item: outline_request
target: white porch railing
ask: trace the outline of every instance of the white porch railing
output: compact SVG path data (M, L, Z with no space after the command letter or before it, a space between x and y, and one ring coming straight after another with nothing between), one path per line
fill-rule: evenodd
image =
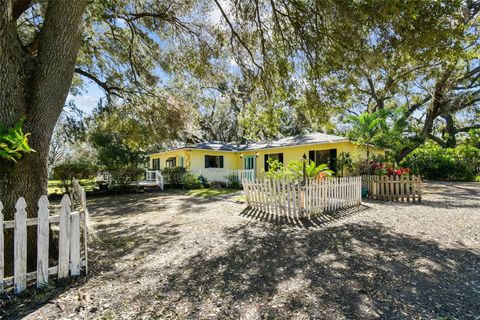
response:
M207 181L211 182L216 181L220 182L225 183L228 187L230 183L235 182L241 183L242 180L253 180L255 176L255 170L235 170L219 168L209 168L207 169L191 170L191 174L196 174L204 177Z
M144 186L149 185L149 186L154 185L158 186L161 190L164 190L164 178L160 171L156 170L155 171L151 171L147 170L146 173L146 180L140 182L139 184Z

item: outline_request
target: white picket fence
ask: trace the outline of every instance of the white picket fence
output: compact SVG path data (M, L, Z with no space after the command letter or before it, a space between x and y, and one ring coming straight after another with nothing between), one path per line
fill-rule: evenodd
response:
M80 276L83 267L86 274L88 271L88 256L87 240L88 210L86 206L86 198L84 189L74 180L74 190L71 195L64 195L61 201L60 215L50 215L49 202L47 196L41 196L38 202L38 213L37 218L27 218L27 204L23 196L16 201L14 220L4 222L3 205L0 200L0 250L0 293L13 285L15 294L25 290L29 281L36 280L36 285L40 288L48 285L49 277L56 275L59 280L72 276ZM5 229L14 229L14 276L4 278L5 253L4 248L4 233ZM36 271L27 273L27 226L37 226L37 266ZM50 224L58 224L59 240L58 246L59 252L57 266L49 267L49 254ZM81 251L81 238L82 232L84 247ZM78 202L79 209L75 210L74 204Z
M302 185L302 181L290 181L275 179L243 180L242 183L246 199L247 205L252 208L275 215L284 216L295 218L311 217L320 213L351 207L358 206L361 204L361 189L362 181L360 176L355 177L346 177L318 179L307 179L305 185Z
M236 182L240 183L244 180L250 180L254 179L255 173L253 169L249 170L245 170L237 169L239 170L234 170L219 168L208 168L206 169L192 170L191 173L196 174L202 176L210 182L216 181L225 183L228 187L231 182Z

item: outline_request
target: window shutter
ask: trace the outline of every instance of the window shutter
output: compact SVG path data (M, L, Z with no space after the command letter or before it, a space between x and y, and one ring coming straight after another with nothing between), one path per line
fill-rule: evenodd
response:
M268 172L268 168L269 170L268 165L268 154L265 154L264 157L264 168L265 172Z
M315 152L314 150L310 150L309 153L309 160L310 160L314 162L315 162Z
M205 163L204 167L207 168L209 168L209 164L208 157L206 154L205 159Z
M279 153L279 162L283 164L284 162L283 153Z
M334 171L336 171L337 153L337 149L330 149L330 161L329 168Z
M224 166L224 156L220 156L220 168L223 168Z

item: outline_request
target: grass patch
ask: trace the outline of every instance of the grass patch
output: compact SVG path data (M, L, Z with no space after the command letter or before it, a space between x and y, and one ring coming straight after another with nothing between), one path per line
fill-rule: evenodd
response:
M199 197L204 197L206 198L211 197L228 194L234 193L240 191L237 189L227 189L207 188L202 188L204 189L200 189L188 190L187 195Z
M53 194L58 193L56 194L61 194L66 193L64 189L61 185L61 181L59 180L49 180L48 183L48 195ZM92 191L95 187L95 179L81 179L83 180L79 180L80 185L84 187L85 191Z

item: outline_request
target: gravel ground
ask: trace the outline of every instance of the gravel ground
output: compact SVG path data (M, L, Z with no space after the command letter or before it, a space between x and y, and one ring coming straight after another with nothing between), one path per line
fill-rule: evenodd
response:
M244 204L235 203L231 198L205 199L170 193L112 197L90 201L91 223L95 233L92 245L90 274L62 287L52 287L47 292L30 291L20 298L4 298L2 309L4 318L51 319L65 318L84 319L151 319L394 319L480 319L480 183L429 183L425 185L424 200L422 204L367 202L359 208L322 216L309 221L285 221L246 210Z

